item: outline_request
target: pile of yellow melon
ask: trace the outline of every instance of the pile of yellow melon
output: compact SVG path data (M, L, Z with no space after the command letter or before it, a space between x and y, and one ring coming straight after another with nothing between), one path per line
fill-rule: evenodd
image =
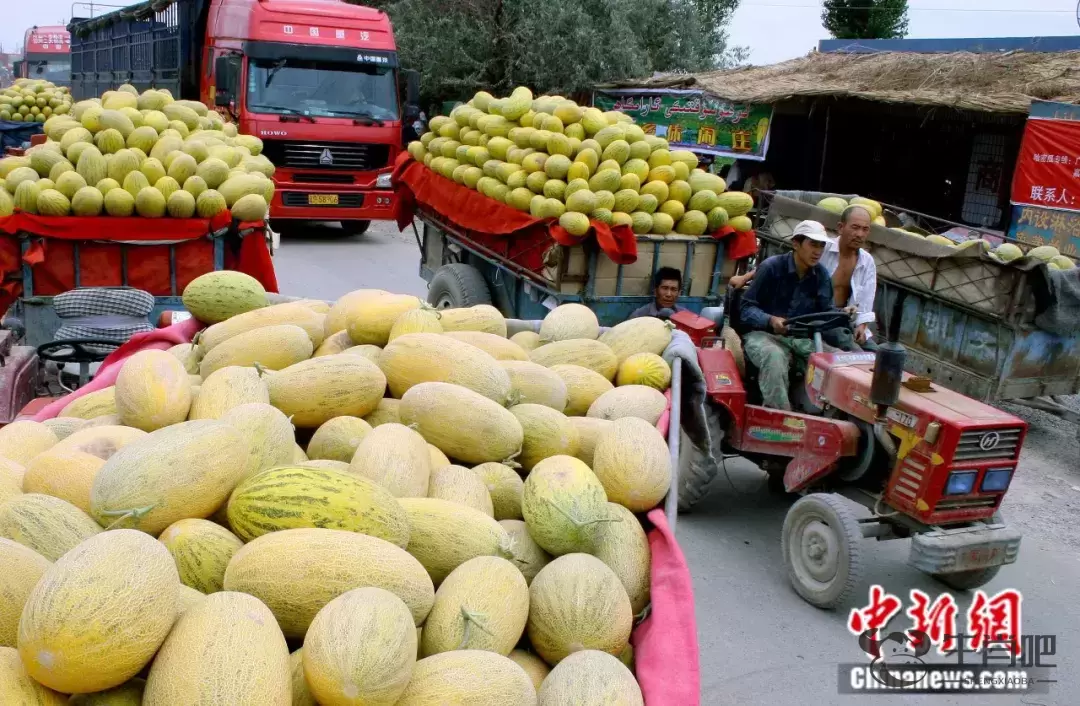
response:
M270 306L257 282L237 272L201 276L185 290L185 304L207 326L191 344L137 352L123 362L114 384L68 401L58 417L43 422L19 421L0 429L0 693L12 703L82 704L401 704L643 704L629 644L632 625L650 601L650 550L639 516L662 502L672 478L668 448L657 427L671 373L661 355L672 338L666 322L642 317L603 331L590 309L574 304L559 306L537 328L508 336L507 322L491 305L433 311L415 297L372 290L353 291L332 304L308 299Z

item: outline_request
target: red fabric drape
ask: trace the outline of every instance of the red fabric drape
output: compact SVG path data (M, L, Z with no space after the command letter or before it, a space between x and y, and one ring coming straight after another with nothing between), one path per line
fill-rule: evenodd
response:
M714 239L726 241L725 258L731 260L740 260L753 255L757 253L757 239L755 231L736 231L732 226L724 226L711 234Z
M75 244L79 246L78 283L82 287L123 285L123 263L126 256L128 274L127 285L144 290L156 296L167 296L172 292L169 245L151 245L147 241L181 241L174 246L177 291L181 291L194 278L214 269L213 243L206 235L229 225L230 215L224 212L212 219L179 219L47 217L20 212L0 219L0 312L5 311L22 291L21 270L23 263L32 266L35 294L49 296L73 289L76 285ZM240 230L254 229L253 233L243 238L236 252L226 243L225 266L248 274L259 280L268 291L276 292L278 286L269 251L262 233L264 223L240 223ZM24 255L21 251L21 237L29 236L29 245ZM122 251L117 242L149 244L125 247Z
M542 258L545 244L552 240L562 245L573 246L594 235L599 245L612 261L622 264L632 264L637 258L636 238L628 226L609 226L594 220L588 233L580 238L572 236L557 224L557 219L538 219L443 177L402 153L397 160L392 177L398 197L395 201L395 219L401 229L408 227L418 210L429 209L464 230L479 243L529 269L539 271L543 267ZM522 259L509 256L515 251Z

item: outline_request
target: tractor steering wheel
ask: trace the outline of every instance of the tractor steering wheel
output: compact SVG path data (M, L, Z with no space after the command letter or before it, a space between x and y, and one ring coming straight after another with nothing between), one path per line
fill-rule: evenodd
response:
M796 338L811 338L816 334L823 334L830 330L838 328L852 329L851 315L844 311L825 312L806 314L793 317L786 320L787 331L786 336Z
M77 364L88 363L96 363L104 361L108 355L120 345L114 341L99 339L73 339L48 342L37 347L37 354L41 359L62 364L73 363ZM106 353L97 352L86 347L93 346L108 347L113 349Z

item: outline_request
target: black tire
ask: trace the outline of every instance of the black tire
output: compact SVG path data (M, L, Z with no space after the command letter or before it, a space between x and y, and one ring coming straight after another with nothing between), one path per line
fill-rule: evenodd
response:
M353 220L351 221L341 221L340 223L341 229L346 236L359 236L364 234L369 228L371 224L371 220Z
M996 577L1002 567L997 566L987 568L944 574L932 574L933 578L945 585L955 590L969 590L981 587Z
M782 552L790 582L797 593L810 604L823 609L833 609L842 604L849 598L861 580L863 568L861 557L862 532L847 500L838 494L814 493L803 497L792 506L785 517L782 535ZM806 556L819 550L825 551L821 557ZM823 548L821 537L830 537L832 544L826 541ZM817 566L807 566L805 561L808 557Z
M678 500L679 513L688 514L692 509L707 493L711 483L718 473L719 465L715 463L698 449L693 443L687 443L687 451L691 456L685 473L681 478Z
M473 266L462 263L452 263L440 267L435 273L429 285L428 294L428 303L437 308L461 308L484 304L491 304L492 300L489 288L481 273Z

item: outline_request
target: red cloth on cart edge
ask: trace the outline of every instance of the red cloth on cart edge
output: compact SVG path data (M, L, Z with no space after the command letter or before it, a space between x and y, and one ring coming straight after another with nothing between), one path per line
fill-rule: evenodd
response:
M725 259L740 260L753 255L757 253L757 237L755 231L737 231L729 225L721 228L711 234L714 239L726 241Z
M594 220L590 221L590 232L581 238L574 237L558 225L556 219L538 219L445 178L412 159L408 153L402 153L396 162L392 178L398 196L395 200L395 220L403 231L412 221L418 204L423 204L464 229L476 233L505 238L530 235L543 230L556 242L565 246L574 246L593 234L606 255L618 264L633 264L637 258L636 237L628 226L610 226Z
M646 706L700 706L700 666L692 580L685 557L669 527L662 508L655 508L646 515L654 527L648 534L651 556L651 612L634 631L631 638L634 649L635 674L642 691Z
M90 393L113 385L124 361L136 352L153 349L166 350L175 345L191 342L197 332L205 326L198 320L191 318L171 326L137 334L109 355L102 363L94 377L88 384L57 400L46 407L32 419L39 422L57 417L63 408L76 399Z

